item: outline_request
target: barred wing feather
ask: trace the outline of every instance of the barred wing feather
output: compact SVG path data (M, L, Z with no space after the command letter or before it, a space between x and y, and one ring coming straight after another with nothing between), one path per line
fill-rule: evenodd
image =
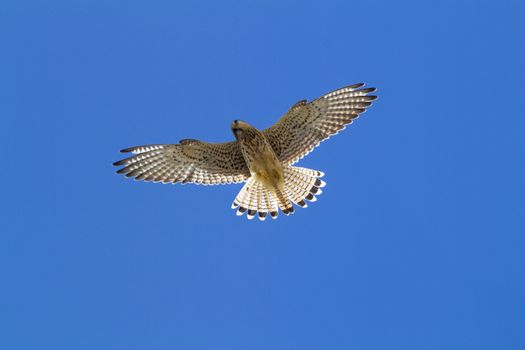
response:
M369 94L377 90L373 88L363 88L364 84L360 83L341 88L325 95L309 103L305 100L298 102L275 124L264 132L277 156L282 163L288 165L293 164L313 150L321 142L342 130L368 108L377 97Z
M236 142L218 143L208 143L190 139L186 139L177 144L158 144L133 147L122 150L123 154L130 152L134 155L114 163L115 166L122 166L117 173L139 180L167 183L189 183L209 185L235 183L244 182L250 174L238 145Z

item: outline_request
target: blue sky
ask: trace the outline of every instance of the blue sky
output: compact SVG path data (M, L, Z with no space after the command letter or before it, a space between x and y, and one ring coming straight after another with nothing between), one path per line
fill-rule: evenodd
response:
M525 191L524 4L519 1L322 1L186 2L154 1L6 1L0 11L0 143L3 149L0 254L0 349L525 349ZM362 81L378 88L379 101L343 133L324 143L299 164L326 172L327 187L317 202L291 216L263 223L236 217L230 205L241 186L176 186L133 182L115 174L111 163L121 158L120 148L149 143L175 143L186 137L221 142L233 139L229 126L233 119L242 119L264 129L301 98L313 99L335 88Z

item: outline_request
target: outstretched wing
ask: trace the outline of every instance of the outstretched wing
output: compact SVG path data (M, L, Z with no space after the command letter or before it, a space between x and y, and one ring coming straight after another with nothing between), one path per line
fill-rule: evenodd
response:
M369 107L378 96L367 95L377 90L374 88L361 88L365 85L361 83L341 88L325 95L309 103L305 100L297 102L275 125L263 131L280 161L285 164L293 164L313 150L319 143L342 130Z
M180 144L158 144L133 147L122 150L121 152L132 152L133 156L114 163L115 166L123 166L117 173L140 180L167 183L190 183L210 185L244 182L250 174L237 142L220 143L209 143L188 139L181 140Z

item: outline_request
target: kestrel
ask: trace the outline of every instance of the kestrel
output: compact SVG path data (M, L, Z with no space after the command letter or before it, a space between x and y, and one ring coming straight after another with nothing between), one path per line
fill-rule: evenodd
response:
M168 183L191 183L209 185L246 182L232 204L232 208L237 208L237 216L246 213L249 220L257 214L260 220L265 220L268 214L273 218L277 218L279 208L286 216L294 212L293 203L304 208L308 202L316 202L316 196L322 193L321 189L326 183L320 179L324 174L316 170L293 166L299 160L305 156L323 141L342 130L368 108L377 97L369 94L377 90L373 88L363 88L364 84L359 83L336 90L310 102L303 100L294 104L282 118L270 128L261 131L240 120L234 120L231 126L236 141L222 143L209 143L191 139L181 140L179 144L153 144L122 149L123 153L132 152L132 156L114 163L115 166L123 166L116 173L139 180Z

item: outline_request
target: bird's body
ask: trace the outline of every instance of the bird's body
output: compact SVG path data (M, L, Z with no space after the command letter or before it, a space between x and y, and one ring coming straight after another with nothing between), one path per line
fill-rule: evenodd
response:
M375 88L359 89L365 84L356 84L335 91L309 103L304 100L297 103L273 126L265 130L261 131L242 121L235 120L231 127L237 141L217 144L190 139L181 140L179 144L160 144L132 147L122 151L136 154L113 164L124 167L117 172L139 180L169 183L223 184L228 183L247 182L234 200L232 207L237 209L237 214L241 215L246 212L249 219L257 215L263 221L269 213L272 218L277 218L279 208L286 215L294 212L293 202L302 207L307 207L307 201L314 202L325 184L320 178L325 174L319 171L293 166L296 162L307 154L322 141L341 130L367 108L376 97L367 94Z
M239 135L238 143L251 175L255 177L258 181L263 183L268 190L274 191L283 189L284 181L284 176L282 166L271 146L268 140L262 132L242 121L235 121L231 128L236 133L242 132L244 135ZM242 131L237 131L242 126Z

